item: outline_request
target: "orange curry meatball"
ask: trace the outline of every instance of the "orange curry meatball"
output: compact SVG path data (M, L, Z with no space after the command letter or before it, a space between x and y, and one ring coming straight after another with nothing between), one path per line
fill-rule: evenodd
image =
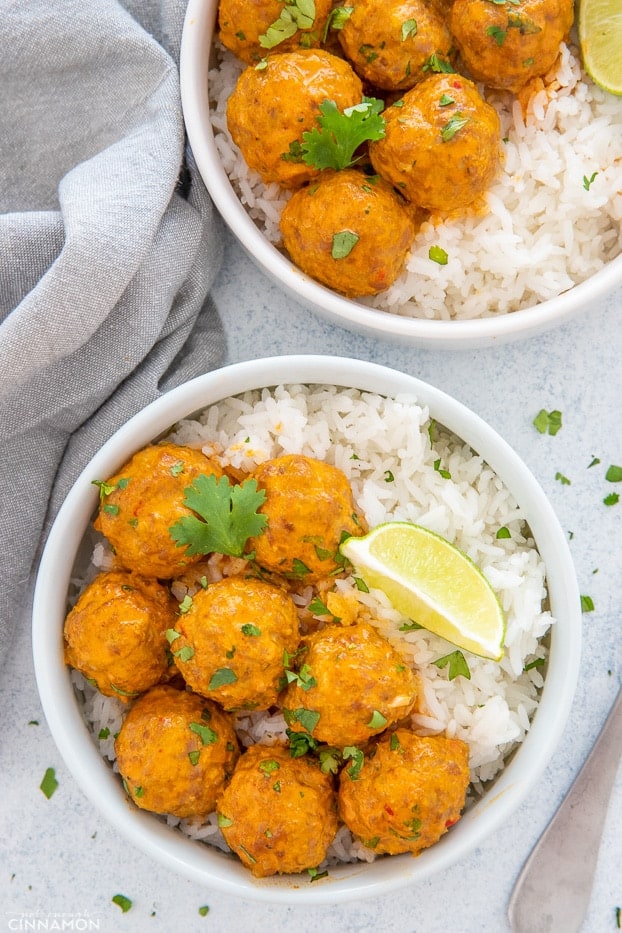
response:
M433 74L406 93L401 101L387 109L384 114L386 120L385 137L370 144L370 157L375 170L397 188L409 201L431 211L447 212L462 210L484 193L496 176L501 164L500 121L495 109L483 100L473 82L457 74Z
M220 42L239 58L250 64L257 63L272 51L283 52L301 48L317 47L320 43L333 0L315 0L304 12L291 0L220 0L218 16Z
M275 703L283 686L284 668L284 653L294 653L299 643L298 616L294 602L282 588L256 579L232 576L213 583L193 596L190 607L176 620L175 631L178 637L170 633L172 652L177 666L187 684L195 691L216 701L226 708L266 709Z
M361 103L363 93L361 81L346 61L328 52L321 49L272 54L259 66L246 68L239 78L227 104L227 123L233 140L240 150L248 166L259 173L266 184L275 182L285 188L297 188L317 175L318 170L291 155L291 148L301 144L303 133L315 127L320 105L326 100L333 100L340 110Z
M361 841L378 854L418 853L436 842L459 817L464 806L469 779L468 745L461 740L437 736L421 737L406 729L400 728L382 736L353 779L347 766L341 770L339 782L338 799L340 818Z
M523 0L519 3L492 3L487 0L455 0L450 13L449 24L467 71L474 79L491 87L517 92L532 78L546 74L553 65L558 55L561 42L567 38L574 19L574 0Z
M116 696L124 700L146 691L164 678L169 668L166 631L175 621L175 605L166 588L155 580L148 580L126 572L113 571L99 574L81 593L75 605L67 615L64 627L66 663L80 671L106 696Z
M415 227L404 201L387 182L377 176L368 177L361 171L350 169L337 172L326 172L310 185L296 192L285 206L279 222L284 245L293 261L309 276L349 297L377 294L390 286L399 274L415 234Z
M331 625L304 638L299 651L300 677L289 684L283 699L284 717L294 732L306 731L320 741L339 747L355 744L362 744L408 715L414 706L417 690L415 675L405 658L368 622L360 622L349 626Z
M184 817L206 816L215 809L217 799L234 769L239 753L237 738L229 716L215 704L195 694L168 686L155 686L136 701L125 718L115 743L118 766L128 794L138 807L157 813Z
M410 89L427 74L423 69L428 65L431 56L436 54L448 62L453 43L451 35L442 16L428 0L392 0L380 3L376 0L353 0L348 5L354 10L337 34L346 56L359 76L379 88L390 91Z
M101 500L99 512L94 527L105 535L113 548L118 562L124 567L148 577L171 579L202 559L202 555L188 556L185 549L178 547L169 530L180 518L194 514L183 503L185 490L200 474L222 476L223 472L218 462L207 457L199 450L167 443L146 447L135 454L119 472L100 485Z
M304 757L292 758L288 749L282 746L255 745L242 754L229 784L218 800L217 808L219 825L227 843L256 877L264 877L280 873L296 873L318 866L323 860L336 832L338 825L335 794L331 777L322 773L316 761Z
M313 582L329 576L341 567L338 548L343 535L362 535L365 530L364 519L357 514L350 485L344 473L333 465L299 454L291 454L264 461L252 474L267 497L258 510L268 518L264 533L247 541L247 550L255 552L255 560L264 569L305 582Z

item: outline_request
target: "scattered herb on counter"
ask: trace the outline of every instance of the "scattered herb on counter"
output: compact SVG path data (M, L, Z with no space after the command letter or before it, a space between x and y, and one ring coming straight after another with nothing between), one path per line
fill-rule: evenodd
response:
M557 471L555 475L555 479L563 485L571 485L571 481L565 475L558 471Z
M615 911L616 921L616 925L618 929L622 929L622 908L616 906Z
M591 468L596 465L600 464L601 461L600 458L594 456L591 461L588 465L588 469Z
M37 726L39 725L39 721L33 719L28 722L28 725L33 725Z
M552 436L556 435L562 426L562 413L558 410L553 410L549 412L542 408L532 422L541 435L547 433Z
M459 676L463 676L470 681L471 676L467 661L462 652L458 649L432 662L436 666L440 669L448 668L448 679L452 680Z
M592 599L589 595L581 595L580 598L581 609L582 613L594 611L594 603Z
M620 497L617 491L609 494L603 498L603 504L607 506L611 506L616 505L619 501Z
M622 466L610 465L607 470L605 475L605 479L609 482L613 483L622 482Z
M232 485L226 475L219 478L202 474L185 491L184 504L198 515L184 516L169 528L169 533L179 547L186 546L188 556L215 552L237 557L247 556L244 551L247 540L263 532L267 521L266 517L257 511L265 500L265 492L257 488L256 480L248 479L238 485Z
M326 100L319 106L320 114L317 120L318 126L302 134L302 143L295 142L290 147L290 152L283 157L292 161L301 161L320 169L332 168L339 171L357 163L360 157L355 157L356 150L366 141L383 139L385 132L385 121L381 113L384 108L384 102L378 98L364 97L361 103L340 111L334 101Z
M51 767L47 767L40 785L40 789L48 800L50 799L58 787L58 782L55 775L55 769Z
M208 905L204 905L198 908L198 912L200 916L204 917L208 914L210 909Z
M132 906L132 902L129 898L122 894L117 894L112 897L112 902L119 906L123 913L128 912Z

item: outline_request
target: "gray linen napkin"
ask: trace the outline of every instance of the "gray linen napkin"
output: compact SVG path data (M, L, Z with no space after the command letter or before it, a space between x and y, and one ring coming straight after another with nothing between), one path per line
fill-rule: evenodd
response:
M5 653L18 617L23 615L33 566L42 540L71 483L101 443L138 409L178 383L220 364L224 349L223 330L208 293L221 259L220 223L185 145L177 63L185 3L181 0L137 0L124 6L113 0L0 0L0 525L0 657Z

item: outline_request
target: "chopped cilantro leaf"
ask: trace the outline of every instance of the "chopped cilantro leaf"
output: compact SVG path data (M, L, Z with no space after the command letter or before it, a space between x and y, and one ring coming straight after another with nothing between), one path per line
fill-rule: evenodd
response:
M571 481L565 475L558 471L557 471L555 475L555 479L559 481L562 485L571 485Z
M247 540L263 531L267 522L266 517L256 511L265 502L265 491L257 489L257 482L251 478L238 485L231 485L228 478L202 474L185 491L184 504L198 515L184 516L169 528L169 533L179 547L186 546L188 556L214 552L239 557L243 556Z
M429 259L435 262L440 265L446 265L448 261L448 255L446 251L441 247L437 245L432 245L429 249Z
M354 248L360 239L358 235L352 231L348 230L343 230L335 233L332 238L332 244L331 255L333 259L338 260L347 258Z
M222 686L236 682L238 678L234 671L227 667L226 667L215 670L210 680L208 687L211 690L216 689Z
M191 722L189 725L189 729L193 732L198 735L201 741L202 745L210 745L216 743L218 740L218 735L214 730L207 726L196 722Z
M611 506L615 505L619 502L620 496L616 491L607 495L603 500L603 504L607 506Z
M611 483L622 482L622 466L610 465L607 470L605 477L606 480Z
M345 746L343 749L343 757L344 761L349 759L353 762L346 769L346 773L351 780L357 780L364 762L364 754L362 750L355 746Z
M463 654L460 650L456 650L432 662L436 666L440 669L448 667L448 679L451 680L458 676L462 676L470 680L471 676L468 664Z
M441 130L441 136L442 142L447 142L453 139L461 129L463 129L469 121L470 117L462 115L464 114L457 112L452 115L447 123Z
M593 612L595 607L592 598L588 595L581 595L580 598L581 609L582 613Z
M285 4L282 9L279 16L267 29L265 34L259 36L259 43L262 48L271 49L292 36L300 29L309 30L314 26L316 12L314 0L285 0Z
M511 534L509 530L506 526L502 526L497 530L496 535L496 539L507 539L511 538Z
M368 728L372 729L376 729L383 728L387 723L386 717L377 710L374 710L371 717L370 721L366 724Z
M210 909L208 905L204 905L198 908L198 912L200 916L204 917L208 914Z

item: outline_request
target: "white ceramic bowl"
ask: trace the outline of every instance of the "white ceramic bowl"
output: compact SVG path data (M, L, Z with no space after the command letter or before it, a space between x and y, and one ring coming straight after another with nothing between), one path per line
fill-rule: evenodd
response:
M201 175L219 212L247 252L261 269L294 299L330 321L357 332L415 345L448 350L488 346L530 337L550 329L581 312L583 308L622 283L622 254L589 279L559 296L513 313L471 320L449 321L416 319L379 311L343 297L319 284L299 270L264 237L246 212L224 171L215 143L209 116L208 83L208 67L218 4L217 0L189 0L182 39L180 64L182 105L190 144Z
M566 722L576 684L580 652L580 617L578 589L566 538L542 490L515 452L480 418L444 393L417 379L382 366L356 360L317 356L294 356L252 361L226 367L195 379L164 395L130 420L103 445L76 482L58 513L41 559L33 606L33 649L37 681L44 712L60 753L84 793L119 832L138 848L188 878L246 898L298 904L348 901L376 895L420 880L444 868L479 846L488 834L503 824L532 788L551 757ZM220 400L250 389L294 382L332 384L385 394L410 393L429 408L430 416L465 440L501 477L522 509L546 566L551 610L557 621L552 630L549 663L542 695L530 732L492 787L437 844L415 858L405 855L331 869L328 879L312 883L285 876L256 880L238 862L167 827L159 818L129 805L120 781L99 753L87 729L63 659L63 629L71 570L99 498L92 478L112 475L135 451L160 435L178 420Z

